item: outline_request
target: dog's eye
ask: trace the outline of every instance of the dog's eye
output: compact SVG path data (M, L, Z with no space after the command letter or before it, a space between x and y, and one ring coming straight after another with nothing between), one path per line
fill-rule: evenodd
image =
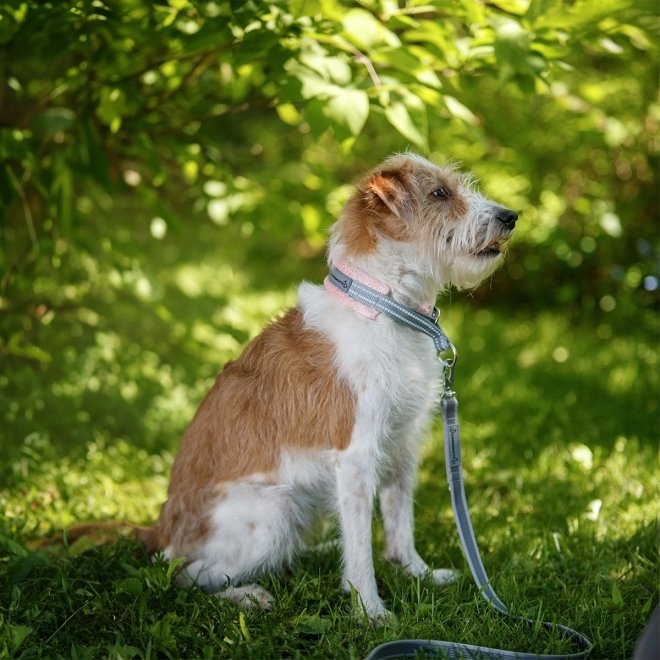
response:
M437 198L444 199L446 199L450 197L450 192L448 188L444 186L440 186L432 192L432 195Z

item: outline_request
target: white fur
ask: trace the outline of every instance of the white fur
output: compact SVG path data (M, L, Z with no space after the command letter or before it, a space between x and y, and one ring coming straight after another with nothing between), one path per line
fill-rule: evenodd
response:
M428 575L442 583L447 581L447 573L434 574L415 550L413 535L413 493L420 443L427 428L439 395L440 367L430 338L396 324L382 315L373 320L358 316L319 287L303 284L299 292L306 323L328 336L337 348L337 360L340 376L346 379L358 396L356 423L349 448L337 458L336 477L337 505L342 535L344 566L343 587L353 586L359 593L365 612L373 620L386 618L388 614L377 592L371 552L371 525L374 498L380 489L380 501L386 538L386 558L400 564L414 576ZM386 264L377 271L374 257L357 266L390 285L398 298L428 300L428 288L410 269L410 260L395 260L393 250L384 249ZM393 273L405 268L401 281L395 283Z

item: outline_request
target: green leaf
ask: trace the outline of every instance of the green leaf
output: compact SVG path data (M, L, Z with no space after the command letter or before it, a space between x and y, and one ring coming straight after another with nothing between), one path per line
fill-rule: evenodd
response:
M139 596L142 592L142 588L143 584L142 580L136 577L130 577L114 581L114 591L116 594L121 593L125 593L134 596Z
M320 138L331 126L329 121L325 113L325 100L311 99L304 108L304 118L310 129L310 134L316 139ZM349 137L348 130L344 128L346 135L343 137Z
M317 72L305 66L294 60L290 60L286 67L289 74L299 80L301 84L301 95L303 99L326 98L337 95L343 88L330 82Z
M32 344L20 344L24 337L22 333L18 332L13 334L12 334L7 344L7 349L10 355L27 358L45 364L52 361L52 356L44 350L37 346Z
M91 539L85 536L83 536L72 543L66 550L66 556L73 557L81 555L88 551L97 547L97 544Z
M12 650L16 653L25 640L33 631L31 627L23 625L6 624L10 630Z
M553 11L555 11L561 8L563 4L562 0L531 0L524 18L532 25L535 25L536 21L541 17Z
M234 51L233 60L234 66L237 68L245 64L251 64L270 51L274 52L277 50L280 38L278 34L268 30L257 29L247 33L244 37L243 42L238 45Z
M0 547L2 548L11 555L19 557L26 557L29 553L29 551L19 543L11 538L1 533L0 534Z
M535 19L533 25L534 29L546 27L558 28L569 30L573 33L586 28L598 31L598 23L602 20L614 16L618 13L630 8L633 3L629 0L600 0L596 2L589 0L580 0L568 8L564 2L550 2L546 0L542 5L546 11L534 10L533 15Z
M102 87L100 95L99 102L96 109L96 114L101 121L109 127L112 133L117 133L121 125L122 118L127 109L126 93L119 88Z
M311 635L321 635L332 630L333 625L331 620L317 615L305 615L298 616L294 621L295 630L299 633Z
M392 126L403 136L418 146L424 149L428 149L428 140L425 134L425 110L423 106L415 112L415 118L411 113L409 107L402 101L395 101L385 108L385 116ZM421 121L422 112L424 115L424 121Z
M412 78L422 84L437 89L441 87L441 82L431 65L436 62L429 52L420 47L407 47L396 49L383 53L378 61L390 66Z
M524 13L527 8L527 0L496 0L495 6L508 13L520 15Z
M344 35L359 48L363 50L369 50L373 47L380 44L385 44L394 47L401 45L399 39L394 33L389 30L371 13L363 9L356 8L348 11L342 19L342 23L344 28Z
M447 108L453 117L461 120L467 124L474 126L479 124L479 118L467 107L452 96L444 94L443 99Z
M251 641L251 637L246 621L245 614L242 610L239 614L239 626L242 634L244 638L247 642Z
M338 123L347 126L352 136L356 136L360 134L367 120L369 113L369 101L367 93L361 90L353 89L346 89L329 99L324 108L324 114Z
M620 590L616 582L612 582L612 602L615 607L623 607L624 603L622 595Z
M319 74L324 80L340 85L345 85L351 82L351 67L343 56L330 56L325 49L318 47L316 49L305 52L300 57L300 61L303 65Z
M300 113L293 103L282 103L275 108L280 120L289 125L294 126L298 126L302 120Z
M166 649L171 650L176 648L177 640L173 630L173 625L177 622L180 617L175 612L168 612L163 618L155 622L149 626L149 631L157 643Z

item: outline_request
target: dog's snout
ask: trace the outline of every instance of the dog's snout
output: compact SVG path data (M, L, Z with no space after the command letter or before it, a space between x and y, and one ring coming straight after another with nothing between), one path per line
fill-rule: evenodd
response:
M506 228L513 229L518 218L518 214L514 211L509 209L502 208L497 212L496 217Z

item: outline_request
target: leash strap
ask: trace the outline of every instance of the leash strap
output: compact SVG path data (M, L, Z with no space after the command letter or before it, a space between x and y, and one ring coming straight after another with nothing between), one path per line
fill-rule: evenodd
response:
M488 603L503 615L510 615L508 608L501 601L491 586L480 556L467 505L462 473L460 434L458 419L458 404L445 368L446 380L446 389L440 405L443 420L445 461L453 511L463 551L477 586ZM593 648L592 642L582 634L564 625L548 622L539 622L523 617L514 617L535 628L539 624L548 630L557 630L573 643L574 651L567 654L541 654L510 651L460 643L436 640L399 640L382 644L371 651L365 660L392 660L396 658L415 657L421 652L428 657L440 657L440 653L451 660L462 658L485 660L575 660L586 657Z
M509 611L497 595L491 585L480 556L469 513L463 480L457 398L451 386L453 371L453 364L448 379L445 367L445 390L440 405L443 423L446 473L450 491L453 511L463 551L475 582L480 592L490 605L504 615L510 615ZM439 642L440 648L451 658L460 657L494 659L547 660L574 659L585 658L593 648L592 642L582 634L564 625L517 616L513 617L527 624L531 627L541 626L548 630L557 630L572 643L573 651L565 654L540 654L509 651L449 642Z
M474 580L480 592L491 606L504 615L510 616L510 612L492 588L479 552L469 513L463 480L457 398L453 388L453 377L457 351L437 322L438 314L437 309L432 316L425 315L395 301L391 296L382 294L351 278L333 266L327 279L352 298L387 315L391 318L431 337L444 367L444 390L440 405L443 423L445 463L454 516L463 551ZM532 627L539 625L547 629L560 631L573 645L573 652L566 654L540 654L510 651L446 641L432 640L398 640L382 644L371 651L365 660L392 660L396 658L417 657L420 652L429 657L439 657L441 652L450 660L465 658L484 660L575 660L586 657L593 648L592 642L582 634L564 625L548 622L539 622L529 618L515 616ZM452 357L446 361L440 354L451 350Z

